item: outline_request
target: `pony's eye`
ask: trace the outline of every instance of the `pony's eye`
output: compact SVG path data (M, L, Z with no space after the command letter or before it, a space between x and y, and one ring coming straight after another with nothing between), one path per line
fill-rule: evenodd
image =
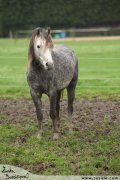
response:
M40 45L37 45L37 48L40 48Z

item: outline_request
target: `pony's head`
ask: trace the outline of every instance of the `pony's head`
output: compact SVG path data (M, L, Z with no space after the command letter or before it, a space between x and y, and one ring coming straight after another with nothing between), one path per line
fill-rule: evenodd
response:
M51 50L52 52L53 45L51 37L50 28L46 29L48 30L39 27L39 28L34 29L32 35L30 42L29 51L29 61L31 62L35 59L39 61L40 61L41 65L43 65L43 66L46 70L49 69L53 68L54 65L53 60L51 54Z

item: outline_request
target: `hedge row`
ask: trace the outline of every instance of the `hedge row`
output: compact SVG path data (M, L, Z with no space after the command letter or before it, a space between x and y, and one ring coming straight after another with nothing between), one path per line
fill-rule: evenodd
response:
M37 26L50 26L53 28L67 28L74 27L78 28L83 27L97 26L118 25L120 22L120 0L1 0L0 5L1 3L0 10L0 26L1 32L5 34L5 33L9 32L9 30L15 31L18 29L31 29Z

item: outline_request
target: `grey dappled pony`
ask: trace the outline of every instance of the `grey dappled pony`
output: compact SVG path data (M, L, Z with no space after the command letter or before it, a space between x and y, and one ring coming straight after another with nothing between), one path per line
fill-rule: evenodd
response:
M33 30L29 46L28 57L27 80L30 88L30 92L34 103L36 108L37 118L38 120L39 130L37 135L40 139L43 131L42 128L43 113L42 112L42 105L41 98L43 93L44 93L49 96L50 106L50 116L52 120L53 126L53 139L58 139L59 135L59 131L58 130L60 118L59 117L60 102L61 94L62 90L67 89L68 99L68 116L70 124L69 128L72 130L71 119L72 119L73 107L73 103L75 96L75 90L77 82L78 76L78 62L76 57L74 53L70 48L63 45L54 45L51 38L50 29L44 29L39 27Z

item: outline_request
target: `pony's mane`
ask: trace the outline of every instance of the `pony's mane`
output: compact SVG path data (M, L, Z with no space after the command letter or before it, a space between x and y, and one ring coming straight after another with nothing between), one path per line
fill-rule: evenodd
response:
M46 48L53 48L53 43L51 38L50 29L51 28L48 28L48 32L44 29L39 27L33 30L29 45L28 54L28 66L29 68L32 62L35 58L34 49L34 41L35 37L40 35L41 32L42 34L42 35L46 40Z

